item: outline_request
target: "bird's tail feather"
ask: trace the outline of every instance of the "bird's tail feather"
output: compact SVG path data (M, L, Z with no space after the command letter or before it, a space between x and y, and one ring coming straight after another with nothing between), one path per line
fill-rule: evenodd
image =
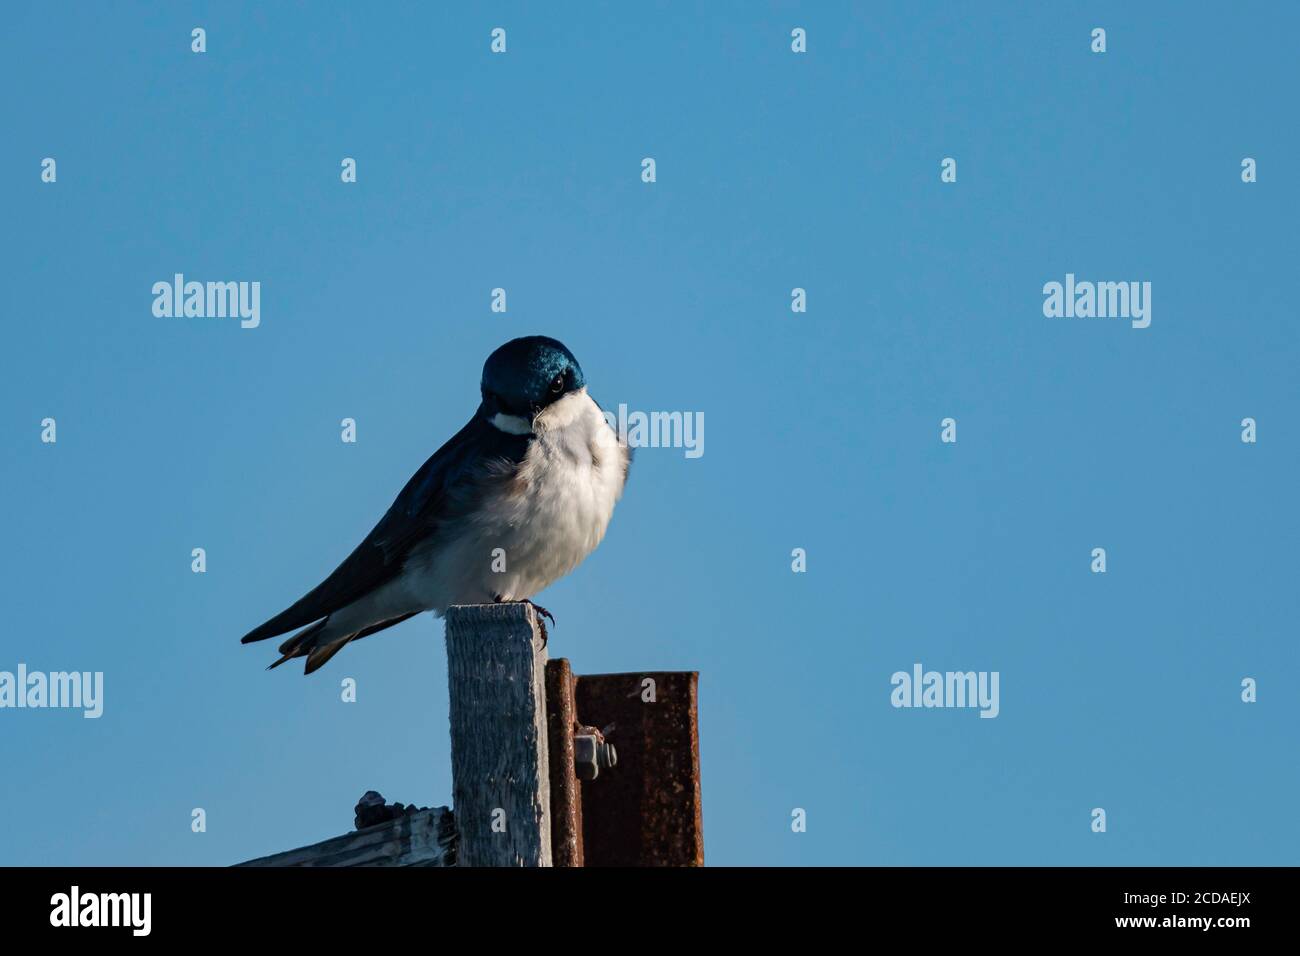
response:
M349 637L338 642L314 648L308 653L303 674L310 674L321 667L355 637Z
M282 656L267 668L273 669L288 660L306 654L314 644L315 639L328 623L328 616L292 636L283 642L278 649Z
M366 627L353 633L332 637L324 644L320 640L329 621L328 617L295 634L280 645L279 650L282 656L267 668L272 669L293 658L307 657L304 674L311 674L325 664L347 644L406 620L420 612L414 611Z

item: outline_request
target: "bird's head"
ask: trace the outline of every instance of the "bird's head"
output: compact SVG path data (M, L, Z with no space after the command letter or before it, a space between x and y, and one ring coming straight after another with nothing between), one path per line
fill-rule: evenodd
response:
M503 424L530 428L535 418L551 405L564 397L585 387L585 379L581 368L573 354L559 341L545 336L527 336L514 339L497 348L485 362L481 383L484 412L502 428Z

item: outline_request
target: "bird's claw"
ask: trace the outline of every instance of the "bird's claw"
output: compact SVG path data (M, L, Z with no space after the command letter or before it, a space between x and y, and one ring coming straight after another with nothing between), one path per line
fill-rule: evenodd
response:
M522 603L531 606L537 614L537 622L543 646L547 645L549 637L546 623L548 619L553 626L555 622L554 616L545 608L528 599L521 599L515 603ZM494 602L501 603L502 599L500 595L494 595Z
M532 607L537 614L537 622L542 641L543 647L547 646L549 636L546 621L549 620L552 625L556 622L552 614L545 608L528 599L524 599L523 603Z
M555 620L552 614L545 608L537 604L530 600L525 600L526 603L533 607L536 612L554 624Z

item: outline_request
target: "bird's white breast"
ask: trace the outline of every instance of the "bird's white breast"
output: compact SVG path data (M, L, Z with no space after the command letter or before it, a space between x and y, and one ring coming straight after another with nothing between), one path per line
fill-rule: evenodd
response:
M545 409L531 424L535 437L514 477L499 484L465 524L452 544L431 558L425 583L435 591L434 608L440 612L449 604L522 599L534 595L576 567L602 540L625 481L627 452L585 388L569 394ZM493 422L506 431L512 422Z

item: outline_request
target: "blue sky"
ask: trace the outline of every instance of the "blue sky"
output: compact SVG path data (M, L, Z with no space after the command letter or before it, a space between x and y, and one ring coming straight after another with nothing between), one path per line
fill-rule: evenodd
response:
M428 806L451 801L443 624L425 615L347 650L309 680L237 638L322 579L370 528L415 468L473 413L483 358L508 337L542 332L570 345L603 405L704 412L706 453L642 449L605 543L582 567L539 597L557 616L551 648L581 672L699 669L706 861L717 864L1296 864L1297 472L1295 249L1294 7L1271 4L560 4L303 4L33 4L4 13L1 188L4 285L1 669L104 671L104 714L0 709L0 814L13 822L0 846L3 864L226 864L347 832L362 791ZM262 325L153 316L151 286L179 272L199 280L260 280ZM1152 323L1044 317L1042 286L1065 278L1152 282ZM891 674L925 668L1000 673L1000 714L890 706ZM507 29L508 53L489 53L489 30ZM491 288L507 289L508 313L489 311ZM341 158L357 159L358 182L340 183ZM190 52L192 27L207 28L207 53ZM808 53L790 52L792 28L808 30ZM958 182L940 183L942 158L958 160ZM1241 182L1242 157L1258 160L1258 183ZM957 419L958 442L940 442L942 418ZM342 678L357 679L358 702L340 702ZM1242 678L1258 680L1258 702L1240 701ZM1093 548L1107 549L1107 573L1090 573ZM42 158L57 159L57 183L41 183ZM342 418L357 420L358 442L340 442ZM207 573L190 572L193 547L206 548ZM807 313L790 311L793 287L807 289ZM40 442L45 417L57 418L57 444ZM1257 443L1239 440L1245 416L1258 421ZM1092 808L1106 808L1107 833L1091 832ZM1107 29L1107 53L1089 51L1096 26ZM791 573L794 547L807 549L807 573ZM205 808L207 833L191 833L192 808ZM639 178L645 156L656 158L657 183ZM807 810L807 832L791 832L792 809Z

